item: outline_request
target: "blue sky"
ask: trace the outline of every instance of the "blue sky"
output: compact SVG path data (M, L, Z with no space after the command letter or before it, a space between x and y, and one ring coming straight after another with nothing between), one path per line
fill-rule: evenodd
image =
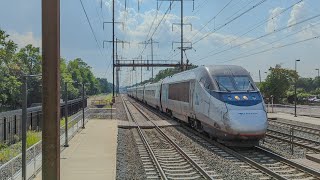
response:
M188 26L184 27L186 41L192 42L194 50L190 50L185 53L190 62L198 65L215 64L234 64L243 66L251 73L254 79L258 81L258 71L261 70L263 80L267 74L263 73L270 67L280 63L284 68L294 68L294 59L301 59L298 68L300 76L311 77L317 76L314 69L320 67L319 53L320 39L311 39L320 35L320 19L319 14L320 0L266 0L195 0L194 9L192 1L184 1L185 23L192 23L192 29ZM120 40L130 41L130 47L125 45L123 49L119 44L119 55L127 59L132 59L142 54L143 58L150 58L150 46L143 51L144 46L137 43L148 40L150 37L159 42L159 47L155 46L155 59L164 59L179 60L180 56L179 52L172 49L172 41L179 41L181 31L175 25L172 32L172 23L180 23L180 2L174 2L170 11L168 1L158 2L159 8L157 12L157 0L140 0L140 8L138 12L138 0L127 0L127 9L125 9L125 0L116 1L116 21L124 21L124 28L119 24L116 28L116 35ZM105 48L102 47L102 40L112 40L111 25L105 25L104 31L102 27L102 21L111 21L111 0L102 0L102 9L100 5L101 0L82 0L98 40L97 44L92 33L79 0L61 1L61 56L70 60L79 57L83 59L92 67L96 76L112 79L111 68L111 44L105 44ZM41 0L2 0L0 8L0 28L6 31L15 42L21 47L30 43L41 47ZM127 86L130 82L130 68L122 68L121 73L121 84ZM151 71L142 70L144 79L151 77ZM140 77L140 70L133 73L134 77ZM155 72L161 69L156 67ZM168 9L168 14L163 15Z

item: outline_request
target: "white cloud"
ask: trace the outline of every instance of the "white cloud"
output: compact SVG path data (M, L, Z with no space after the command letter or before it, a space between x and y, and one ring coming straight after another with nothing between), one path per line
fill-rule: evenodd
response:
M280 23L280 15L279 15L283 10L284 9L280 7L276 7L276 8L269 10L269 20L268 22L265 30L269 33L269 32L273 32L274 30L278 28L278 24Z
M296 4L293 8L290 14L290 17L287 24L289 26L293 24L297 23L298 20L305 15L305 11L307 11L303 8L305 7L305 3L303 1L302 3Z
M313 24L311 23L307 25L304 28L304 30L297 34L297 38L300 40L302 40L310 38L317 36L319 36L320 35L319 31L320 33L320 28L319 23Z
M36 47L41 47L41 38L35 37L33 33L34 32L26 32L22 34L14 31L10 32L7 33L11 36L8 38L15 42L18 46L20 48L24 47L29 44L31 44Z

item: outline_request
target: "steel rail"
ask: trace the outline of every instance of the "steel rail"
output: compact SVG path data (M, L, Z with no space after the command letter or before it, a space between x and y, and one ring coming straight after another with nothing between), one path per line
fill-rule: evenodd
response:
M268 121L272 123L280 124L284 125L290 128L290 127L294 127L294 130L302 132L307 133L314 135L320 136L320 129L316 128L313 128L300 125L293 124L285 122L272 121ZM272 124L270 124L274 126L276 125ZM315 132L310 132L310 131L314 131Z
M153 160L155 164L158 169L160 175L162 179L167 180L166 174L164 172L153 151L145 137L138 123L136 123L137 125L137 129L140 136L142 140L142 141L146 147L149 152L151 157ZM121 98L125 106L125 108L129 111L125 111L129 114L127 114L129 120L129 115L130 117L130 119L134 122L136 122L136 120L132 113L129 109L126 102L124 100L122 96L121 97Z
M283 135L283 136L292 137L300 140L305 141L316 144L319 144L320 146L320 142L314 140L308 139L294 135L293 136L287 133L281 132L274 130L269 129L266 131L269 131L273 133L277 133Z
M255 148L260 150L269 155L272 156L277 159L289 165L299 168L299 170L303 171L313 176L316 176L318 179L320 176L320 171L318 171L314 169L309 168L298 163L292 161L286 158L272 152L260 146L255 146Z
M219 148L232 155L240 160L249 164L265 173L272 177L276 178L277 179L286 180L288 179L284 177L270 169L256 162L236 151L217 142L210 140L206 137L205 137L201 134L199 132L193 131L197 136L202 138L206 140L209 143ZM312 175L313 176L320 177L320 172L317 171L313 169L308 168L302 165L289 160L285 158L268 151L261 147L254 147L256 148L262 151L263 151L269 155L274 157L286 164L293 166L293 168L297 168L297 169ZM169 117L159 112L157 112L157 114L164 117ZM142 106L146 107L143 103Z
M281 138L281 137L270 134L269 135L267 131L267 137L271 137L271 138L280 140L281 141L287 142L287 143L296 145L304 148L309 149L313 151L315 151L319 153L320 153L320 149L319 149L306 145L293 141L287 139ZM295 136L292 136L292 138L299 139L306 142L310 144L310 143L319 144L318 146L320 146L320 143L315 141L299 137ZM290 134L282 133L277 131L271 130L267 130L270 131L273 133L277 133L283 136L287 136L289 139L291 135Z
M144 113L137 105L132 103L132 104L145 118L150 120L150 122L154 125L156 130L169 142L176 148L178 152L180 152L183 157L189 161L201 174L202 175L207 179L212 179L209 174L194 161L182 150L179 146L164 133L159 126L152 121L151 121L149 116Z

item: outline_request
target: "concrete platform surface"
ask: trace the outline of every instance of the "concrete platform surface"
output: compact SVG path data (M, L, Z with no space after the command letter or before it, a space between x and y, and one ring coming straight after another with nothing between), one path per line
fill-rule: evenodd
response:
M302 122L311 124L320 125L320 118L317 118L305 116L301 116L293 117L295 116L291 114L281 113L268 113L268 118L276 118L289 120L294 121Z
M310 160L303 158L299 158L301 159L292 159L292 161L293 161L300 164L305 166L316 171L320 172L320 164Z
M66 180L91 180L112 179L116 179L116 163L117 141L117 120L112 120L92 119L86 124L86 128L84 129L71 140L69 144L69 147L62 151L61 156L61 178L59 179ZM35 179L40 180L41 178L41 173L39 173Z

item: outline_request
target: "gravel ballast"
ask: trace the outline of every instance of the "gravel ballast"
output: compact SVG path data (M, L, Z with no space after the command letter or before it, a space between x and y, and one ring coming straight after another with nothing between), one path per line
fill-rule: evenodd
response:
M221 178L226 179L234 180L243 179L256 179L258 178L254 176L247 172L242 168L235 164L229 160L222 157L217 154L216 154L206 147L200 144L189 137L185 134L182 132L187 131L182 127L178 127L177 129L173 127L168 127L170 128L165 128L166 132L170 133L171 136L173 136L175 141L180 147L188 149L188 150L193 152L194 154L211 168L219 174Z
M144 171L141 159L139 155L139 154L136 142L134 138L133 131L137 131L134 129L126 129L118 128L118 136L117 143L118 141L117 150L117 158L116 179L122 180L127 179L146 179L145 171ZM116 111L115 118L119 120L123 120L128 121L124 107L120 97L119 95L116 99L115 105Z
M117 158L117 174L116 179L122 180L125 179L146 179L145 172L143 168L141 158L140 158L136 143L132 133L133 130L127 129L123 129L119 128L118 131L118 137Z

